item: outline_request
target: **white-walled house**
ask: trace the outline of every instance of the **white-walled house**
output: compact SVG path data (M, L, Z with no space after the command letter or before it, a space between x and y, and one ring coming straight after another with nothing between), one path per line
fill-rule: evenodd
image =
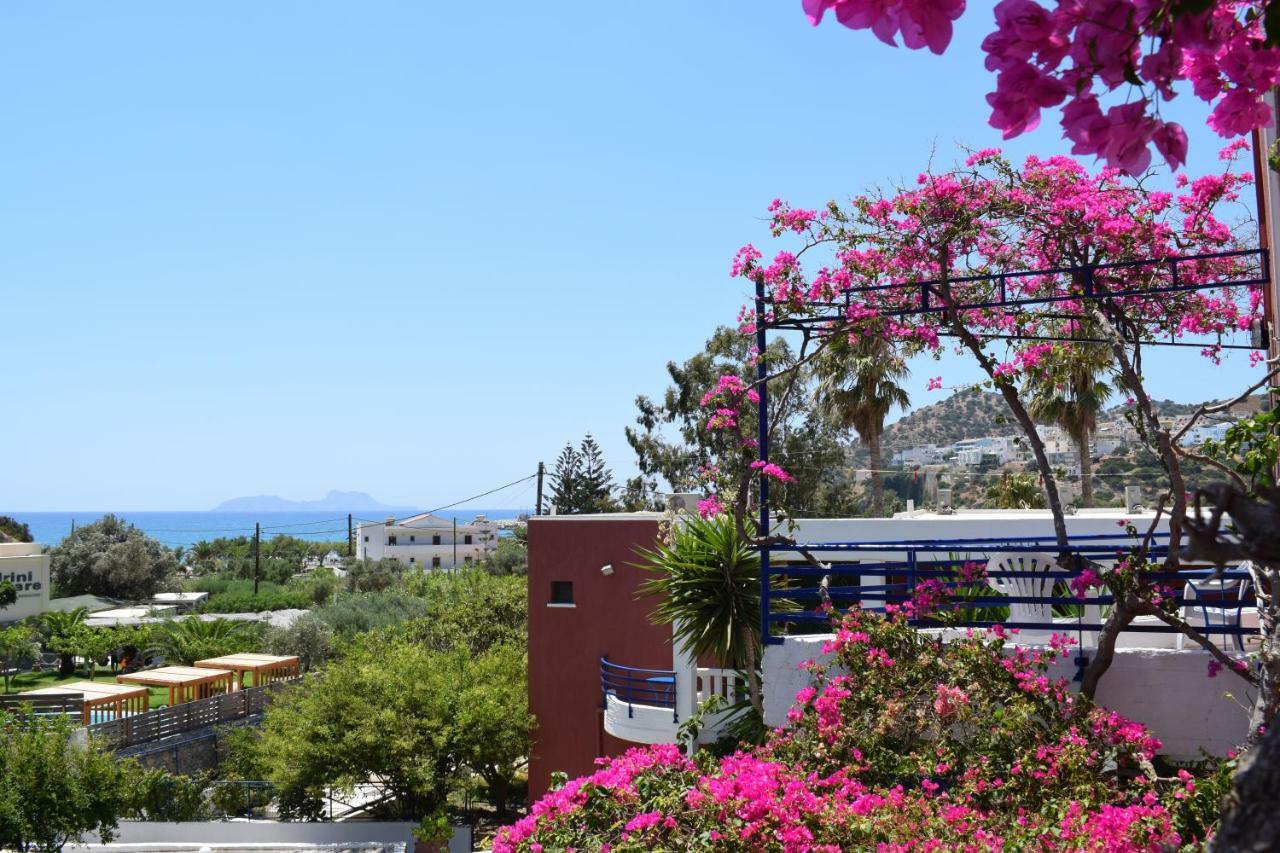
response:
M363 560L393 559L410 566L426 568L452 568L456 564L468 564L479 562L496 549L498 526L483 516L477 516L472 523L454 525L452 520L424 513L401 520L389 518L383 523L367 522L358 525L356 533L356 558Z

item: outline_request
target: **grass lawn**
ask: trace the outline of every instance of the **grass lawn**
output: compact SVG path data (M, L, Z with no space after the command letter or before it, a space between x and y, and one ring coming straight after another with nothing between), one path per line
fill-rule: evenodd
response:
M25 672L10 679L8 693L13 694L86 680L83 669L79 669L71 676L60 676L56 668L36 673ZM168 688L149 686L150 698L151 709L168 704ZM94 678L94 682L116 683L115 677L108 668L98 668Z

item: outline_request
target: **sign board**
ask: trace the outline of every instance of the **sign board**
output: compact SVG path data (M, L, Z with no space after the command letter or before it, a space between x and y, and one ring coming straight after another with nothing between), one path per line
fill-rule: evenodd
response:
M0 609L0 623L12 622L43 613L48 609L50 581L50 557L42 552L41 545L29 543L0 543L0 581L9 581L17 590L17 600L15 604Z

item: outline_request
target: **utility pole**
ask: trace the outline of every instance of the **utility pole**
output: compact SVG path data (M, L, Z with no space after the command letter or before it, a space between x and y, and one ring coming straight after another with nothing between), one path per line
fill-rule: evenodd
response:
M353 532L353 517L349 512L347 521L348 525L347 554L348 557L353 557L353 552L354 535Z
M542 515L543 485L545 469L544 462L538 462L537 475L536 504L535 515Z
M457 569L458 554L457 556L457 520L456 515L453 518L453 559L452 568L455 573Z
M255 522L254 555L254 597L258 595L259 588L260 570L260 522Z

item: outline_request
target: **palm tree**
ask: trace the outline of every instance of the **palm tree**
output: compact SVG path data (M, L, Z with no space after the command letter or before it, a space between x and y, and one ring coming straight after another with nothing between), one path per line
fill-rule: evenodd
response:
M1061 362L1059 367L1030 381L1031 396L1027 410L1034 419L1059 426L1076 445L1079 456L1081 483L1081 506L1093 507L1092 463L1089 441L1097 428L1097 419L1112 391L1111 385L1099 377L1110 363L1109 353L1102 346L1091 344L1076 344L1069 357Z
M887 341L869 334L850 342L846 336L837 336L829 343L816 365L819 380L815 395L820 411L831 421L843 429L854 429L867 449L870 458L873 514L879 518L885 514L883 471L881 444L885 421L892 408L909 406L909 395L898 383L910 374L904 361Z
M761 649L760 612L760 561L758 552L743 539L734 520L726 514L705 519L691 518L673 527L669 543L660 542L653 550L640 549L641 567L657 574L642 586L642 592L662 599L653 615L654 622L674 625L674 639L690 657L713 656L724 666L746 673L751 704L757 715L763 716L758 669Z
M40 620L41 630L47 646L52 647L57 646L60 657L59 673L64 676L72 675L75 668L73 651L68 650L70 640L83 626L89 612L86 607L81 606L69 611L49 611L41 615Z
M147 654L162 656L168 664L189 665L200 659L219 656L244 650L252 638L250 634L250 624L246 622L221 618L205 621L193 616L180 620L170 620L159 625L153 632Z
M205 540L200 540L193 545L187 553L190 558L194 568L198 570L205 570L211 565L217 553L212 543Z

